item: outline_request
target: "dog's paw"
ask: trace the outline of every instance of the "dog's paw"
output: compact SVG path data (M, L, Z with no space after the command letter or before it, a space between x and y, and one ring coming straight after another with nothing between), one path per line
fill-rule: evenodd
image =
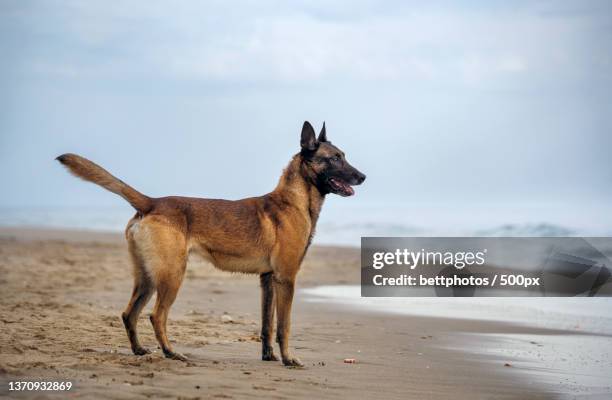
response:
M188 358L185 356L181 354L176 352L171 352L169 351L164 353L165 357L169 359L185 362L188 362Z
M285 358L282 360L284 365L288 367L303 367L304 365L298 358L294 357L287 357L289 358Z
M262 356L262 360L265 361L279 361L279 359L274 353L270 352L271 353L263 354Z
M262 350L262 360L265 361L279 361L279 358L274 354L273 349L271 346L265 346Z
M144 355L150 354L152 352L146 348L140 346L135 348L134 347L133 352L134 354L139 356Z

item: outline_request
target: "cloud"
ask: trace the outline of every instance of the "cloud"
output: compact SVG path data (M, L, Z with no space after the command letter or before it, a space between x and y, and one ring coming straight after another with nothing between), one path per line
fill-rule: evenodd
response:
M53 42L58 53L51 54L40 47L33 58L35 69L62 76L156 77L162 79L228 83L243 82L266 82L297 83L332 80L361 81L429 82L435 85L487 85L500 83L531 85L553 78L561 80L582 79L588 74L607 75L610 60L593 41L603 34L609 42L610 32L604 31L606 20L594 15L543 12L540 4L514 9L447 7L402 7L401 3L389 3L386 8L376 7L370 2L340 2L331 8L325 3L298 3L291 8L281 3L244 2L239 6L223 2L183 2L175 4L164 2L129 2L110 5L105 2L51 2L18 15L43 47L45 39Z

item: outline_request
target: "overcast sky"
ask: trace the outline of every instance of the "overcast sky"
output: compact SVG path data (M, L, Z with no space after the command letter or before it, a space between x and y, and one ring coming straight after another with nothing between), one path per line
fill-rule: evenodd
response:
M59 154L73 151L96 161L139 190L154 197L172 194L232 198L263 194L274 187L283 167L298 149L301 123L309 119L318 129L325 119L329 138L347 152L348 159L369 177L353 199L333 200L356 203L437 203L455 205L474 203L561 203L571 212L596 204L612 204L612 3L608 1L516 1L420 2L398 1L211 2L12 1L0 1L0 168L3 182L0 206L119 205L123 200L71 178L52 159Z

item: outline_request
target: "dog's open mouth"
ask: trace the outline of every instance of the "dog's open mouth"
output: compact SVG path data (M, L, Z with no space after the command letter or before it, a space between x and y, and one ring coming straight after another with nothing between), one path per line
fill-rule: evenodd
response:
M354 189L347 183L337 178L330 178L329 183L334 192L335 193L345 197L354 195Z

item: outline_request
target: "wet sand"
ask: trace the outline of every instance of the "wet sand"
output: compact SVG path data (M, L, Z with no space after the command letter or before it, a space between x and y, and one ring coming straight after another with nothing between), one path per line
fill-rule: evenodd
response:
M188 363L164 359L157 347L148 318L151 302L138 323L142 344L155 351L149 356L131 355L120 315L130 295L132 281L126 246L121 235L108 233L1 228L0 238L0 396L44 398L180 398L184 399L231 398L334 398L439 399L541 399L574 398L577 391L584 389L585 398L607 398L606 387L595 390L573 386L526 364L511 349L516 344L503 335L522 334L553 338L565 332L487 321L404 316L370 312L323 302L305 302L306 295L298 291L294 306L291 347L306 365L303 369L285 368L278 362L260 362L259 323L259 290L257 277L218 271L198 258L192 258L182 289L170 314L169 334L177 350L189 357ZM360 278L358 249L314 246L306 258L298 279L298 288L326 285L358 284ZM74 388L69 393L7 392L8 380L41 380L72 381ZM344 358L356 358L356 364L343 363ZM497 351L472 352L475 347ZM547 346L545 339L536 345Z

